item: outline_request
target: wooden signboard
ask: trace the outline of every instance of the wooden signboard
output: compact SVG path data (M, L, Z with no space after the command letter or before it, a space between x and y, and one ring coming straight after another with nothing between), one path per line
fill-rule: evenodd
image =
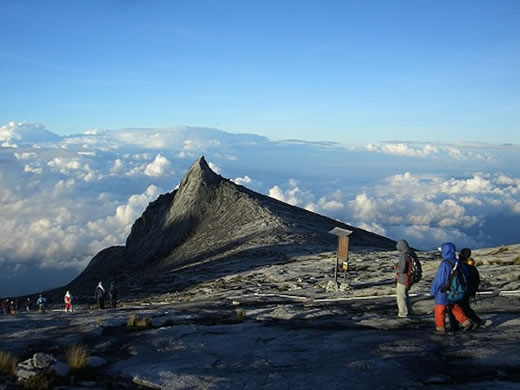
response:
M344 236L339 236L338 239L337 256L339 260L343 260L346 261L348 260L349 248L349 238Z
M337 279L337 275L339 263L339 259L343 261L342 267L344 274L344 284L346 281L346 273L348 268L349 246L349 235L353 232L348 230L337 227L328 232L337 236L338 236L338 240L334 278L336 285L338 285Z

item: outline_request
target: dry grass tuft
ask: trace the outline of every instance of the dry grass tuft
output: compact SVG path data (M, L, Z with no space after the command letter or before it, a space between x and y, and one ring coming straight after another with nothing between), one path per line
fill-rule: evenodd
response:
M147 317L143 317L143 318L138 317L134 314L131 314L127 322L127 327L132 328L151 328L152 326L152 319Z
M246 317L246 313L245 310L238 308L237 307L236 312L237 319L239 322L243 322L244 321Z
M54 378L49 372L43 372L45 373L40 373L33 376L28 379L23 384L23 388L26 390L48 390L54 388Z
M66 352L65 352L67 363L69 367L72 371L77 370L83 370L87 368L87 361L89 354L87 347L83 344L74 344L67 348Z
M127 322L127 327L135 327L136 317L136 315L135 314L131 314L128 319Z
M17 360L12 353L8 352L0 351L0 375L14 375L16 370L17 362L18 364Z
M520 255L518 256L517 256L514 258L512 263L515 265L520 265Z

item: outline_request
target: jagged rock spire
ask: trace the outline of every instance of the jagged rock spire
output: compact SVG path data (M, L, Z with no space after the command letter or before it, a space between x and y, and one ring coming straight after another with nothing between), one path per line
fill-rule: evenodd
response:
M297 251L307 253L317 247L335 249L335 239L328 232L337 225L352 231L351 245L395 249L395 242L386 238L339 222L297 207L292 206L235 184L212 171L203 155L189 168L177 189L161 196L149 205L140 218L136 220L124 247L111 247L99 253L76 282L82 284L91 279L96 280L100 273L111 273L118 282L125 281L139 284L146 278L158 290L168 288L168 283L175 280L177 271L184 267L239 258L252 266L258 261L278 261ZM162 286L157 285L158 280L162 280Z

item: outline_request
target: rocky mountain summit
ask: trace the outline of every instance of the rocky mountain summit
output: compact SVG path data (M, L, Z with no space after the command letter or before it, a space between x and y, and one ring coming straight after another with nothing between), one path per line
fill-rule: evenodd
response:
M76 292L90 294L99 280L113 280L126 290L145 294L182 289L210 278L215 279L232 269L247 269L282 261L294 256L322 251L324 247L330 250L335 248L337 238L327 233L336 226L351 230L350 242L351 248L395 249L395 241L279 201L248 189L224 178L212 171L202 156L189 169L176 190L162 195L148 206L140 218L136 220L124 246L117 246L104 249L93 258L87 267L67 288Z
M329 251L299 256L245 270L238 267L221 277L182 290L138 297L123 290L118 308L99 310L90 305L74 304L73 313L65 313L63 299L52 301L46 313L22 311L13 315L0 315L1 351L9 351L19 362L11 376L0 373L0 389L12 390L26 388L71 390L90 389L317 389L399 389L460 390L516 389L520 387L518 340L520 325L520 244L505 247L474 250L473 254L482 279L478 302L471 303L482 319L493 322L491 326L465 333L460 331L443 335L434 334L433 302L428 293L440 261L439 252L418 252L423 268L423 279L411 288L414 317L406 319L397 318L393 265L398 259L397 251L360 250L351 254L349 274L344 289L330 289L336 253ZM78 343L84 345L90 355L82 375L73 372L67 360L66 350Z
M439 251L417 252L423 268L423 278L410 289L414 315L405 319L396 317L394 265L400 256L391 240L283 203L236 185L214 173L202 157L190 168L177 190L157 198L134 224L125 246L107 248L96 255L82 274L65 287L47 293L50 302L46 312L24 311L0 316L1 356L9 356L10 369L3 368L0 360L0 390L39 389L179 389L399 389L460 390L469 388L479 390L520 388L518 337L520 326L520 245L472 250L482 280L477 302L471 302L478 315L491 325L468 332L454 331L441 335L434 333L433 299L428 294L441 260ZM336 237L328 233L335 226L352 230L348 273L340 276L340 288L334 283ZM120 297L117 308L97 309L92 303L93 288L99 280L118 282ZM89 356L80 370L69 361L68 351L80 344ZM73 312L64 312L63 295L67 289L73 293Z

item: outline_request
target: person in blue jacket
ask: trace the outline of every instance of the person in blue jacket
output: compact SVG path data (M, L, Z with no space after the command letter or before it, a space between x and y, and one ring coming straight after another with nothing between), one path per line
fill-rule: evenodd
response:
M473 327L473 323L465 314L463 310L458 303L451 302L446 295L444 288L448 281L452 269L455 264L462 268L463 272L467 272L456 256L456 249L454 244L450 242L445 242L440 248L442 253L443 259L440 264L432 285L430 295L435 297L435 305L434 312L436 332L441 333L446 333L445 322L445 315L450 309L455 319L463 326L463 331L467 331Z

